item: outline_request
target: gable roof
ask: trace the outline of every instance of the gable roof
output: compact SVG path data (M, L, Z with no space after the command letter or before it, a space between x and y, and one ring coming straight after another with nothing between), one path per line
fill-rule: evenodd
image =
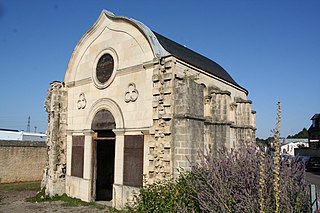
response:
M166 50L174 56L181 60L190 64L205 71L226 81L245 90L247 94L247 90L246 90L236 83L236 81L229 75L227 71L218 64L210 59L204 56L173 41L153 31L154 35L155 35L159 42L163 47Z

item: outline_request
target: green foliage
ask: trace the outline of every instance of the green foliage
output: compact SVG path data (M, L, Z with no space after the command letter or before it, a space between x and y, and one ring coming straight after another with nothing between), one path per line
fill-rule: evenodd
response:
M287 138L289 139L294 138L308 138L309 137L308 132L306 128L303 128L300 132L296 134L291 136L290 134Z
M93 202L85 202L81 200L76 198L72 198L67 195L67 194L51 196L51 197L45 194L45 188L44 188L40 191L39 191L35 197L27 198L26 201L29 202L35 203L38 202L47 202L62 201L64 202L63 206L69 206L67 207L74 206L88 206L93 207L99 209L103 209L106 207L97 204Z
M273 149L275 148L271 145L274 143L274 137L269 137L266 139L262 139L257 137L256 140L256 145L258 145L261 149L265 149L266 148L270 150L270 151L274 151Z
M256 139L256 144L260 147L268 147L269 146L269 142L268 139L262 139L258 137Z
M134 202L126 207L126 210L122 210L122 212L200 212L198 203L194 197L192 192L186 181L189 178L190 174L189 174L182 177L177 180L167 180L148 185L140 189L139 194L134 198Z

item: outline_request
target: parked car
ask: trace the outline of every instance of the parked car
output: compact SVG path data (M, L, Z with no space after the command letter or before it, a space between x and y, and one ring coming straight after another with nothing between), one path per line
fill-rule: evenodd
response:
M320 170L320 157L310 157L306 163L306 170L309 171L313 171Z

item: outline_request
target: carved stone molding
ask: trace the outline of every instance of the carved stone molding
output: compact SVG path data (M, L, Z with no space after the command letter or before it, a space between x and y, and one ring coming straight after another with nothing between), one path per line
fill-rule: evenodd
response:
M125 102L127 103L131 102L135 102L138 98L139 94L138 90L136 89L136 85L133 83L129 83L127 90L125 93Z
M84 109L86 107L87 101L85 97L85 94L84 93L80 93L77 103L77 106L78 110Z

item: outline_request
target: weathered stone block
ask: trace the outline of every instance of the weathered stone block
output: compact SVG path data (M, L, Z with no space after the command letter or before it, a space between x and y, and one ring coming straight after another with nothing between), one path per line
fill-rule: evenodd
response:
M172 114L166 113L162 115L161 118L165 120L169 120L172 119Z
M172 68L174 64L174 63L171 59L170 61L166 61L164 64L165 68L168 69Z
M155 108L159 105L159 101L157 99L156 101L152 101L152 107Z
M163 105L166 107L170 107L172 104L172 100L170 99L166 99L163 101Z
M165 126L164 129L164 133L167 134L171 134L171 126Z
M160 95L160 91L159 88L153 88L152 90L152 94L155 95Z
M172 73L166 73L164 75L163 73L163 78L166 82L167 81L172 79Z
M154 74L152 77L153 82L156 82L160 80L159 74Z
M165 88L163 92L165 94L171 94L173 91L173 89L171 88Z

